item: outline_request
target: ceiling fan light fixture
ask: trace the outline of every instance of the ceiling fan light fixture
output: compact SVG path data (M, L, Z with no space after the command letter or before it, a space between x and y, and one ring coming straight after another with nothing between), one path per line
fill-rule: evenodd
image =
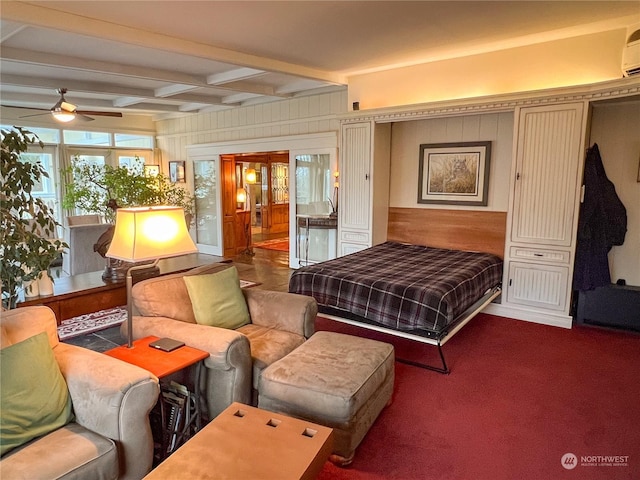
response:
M52 109L51 112L54 119L60 122L67 123L75 119L76 114L74 113L76 112L71 112L63 110Z

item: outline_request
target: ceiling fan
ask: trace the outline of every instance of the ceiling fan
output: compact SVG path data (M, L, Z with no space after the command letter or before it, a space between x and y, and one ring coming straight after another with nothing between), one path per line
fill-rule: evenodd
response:
M19 108L28 108L32 110L38 110L49 111L56 120L62 122L66 123L78 118L85 121L90 121L94 120L92 116L122 117L122 113L116 112L78 110L75 104L67 102L64 96L67 92L67 88L61 88L56 91L60 94L60 98L56 104L49 110L36 108L24 107L16 107ZM27 115L19 118L25 118L45 114L36 114L34 115Z

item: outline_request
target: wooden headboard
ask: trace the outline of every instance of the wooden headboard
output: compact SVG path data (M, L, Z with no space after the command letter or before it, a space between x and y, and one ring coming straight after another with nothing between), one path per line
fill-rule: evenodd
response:
M389 217L387 235L388 240L407 243L443 248L494 253L503 259L504 255L506 228L506 212L468 210L453 210L414 208L389 208Z

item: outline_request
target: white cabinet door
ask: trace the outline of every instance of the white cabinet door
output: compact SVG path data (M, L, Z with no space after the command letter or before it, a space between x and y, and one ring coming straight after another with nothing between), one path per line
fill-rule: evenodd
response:
M534 263L510 262L508 275L507 298L508 303L544 308L549 310L560 311L565 309L567 299L568 281L568 267L564 266L539 265Z
M573 244L577 194L582 154L581 142L583 127L583 103L538 107L529 107L521 109L519 117L516 153L516 172L511 237L511 241L541 245L568 246Z
M371 169L372 153L371 136L372 124L367 122L342 125L342 147L340 163L340 193L339 212L341 229L345 231L353 230L370 231L371 187Z

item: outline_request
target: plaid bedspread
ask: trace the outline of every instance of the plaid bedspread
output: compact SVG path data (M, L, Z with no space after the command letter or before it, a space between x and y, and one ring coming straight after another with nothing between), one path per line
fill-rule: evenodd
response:
M501 282L503 261L493 254L450 250L391 242L387 242L356 253L301 268L295 271L290 278L289 291L314 297L319 305L343 310L393 329L407 331L415 330L440 331L453 321L488 290Z

